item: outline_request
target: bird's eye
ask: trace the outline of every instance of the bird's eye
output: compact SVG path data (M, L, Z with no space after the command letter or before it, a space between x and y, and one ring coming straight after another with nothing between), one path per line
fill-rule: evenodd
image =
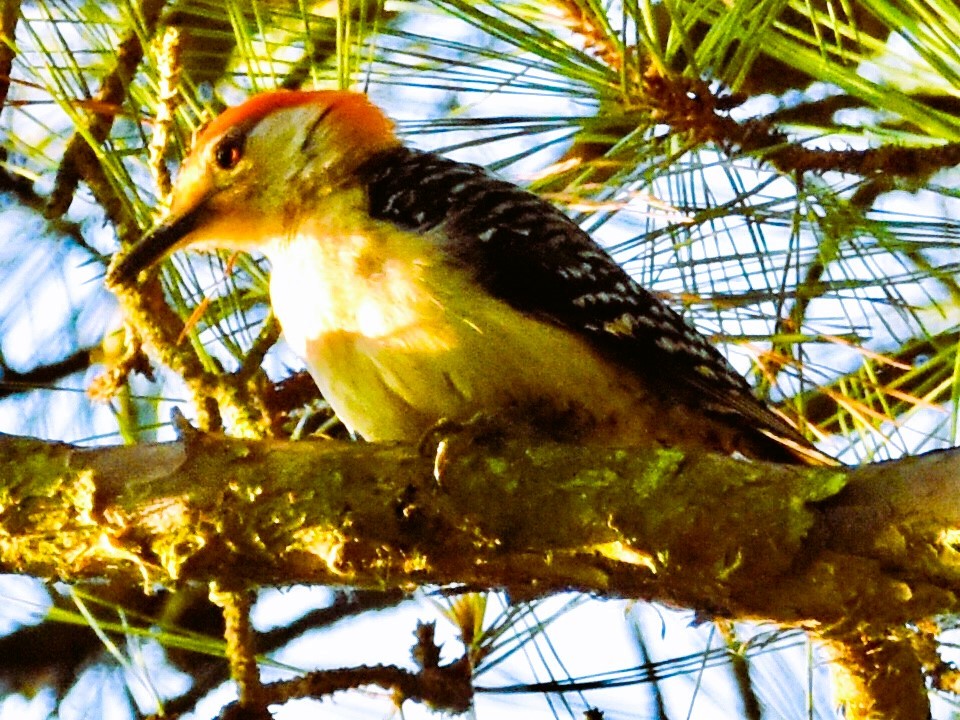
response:
M235 134L229 133L216 146L214 152L214 159L217 166L224 170L230 170L236 167L243 155L244 145L244 137L239 134Z

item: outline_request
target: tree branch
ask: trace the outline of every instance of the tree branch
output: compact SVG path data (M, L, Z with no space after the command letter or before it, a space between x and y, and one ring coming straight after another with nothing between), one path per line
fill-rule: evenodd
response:
M0 508L0 569L69 581L95 577L154 585L216 580L231 587L302 582L386 588L455 583L507 589L516 599L572 589L603 595L655 600L719 616L769 620L816 630L840 647L851 678L868 678L874 644L909 622L958 610L960 586L960 450L849 469L802 468L667 450L588 448L511 439L479 440L462 433L440 438L434 457L409 447L323 442L246 441L198 433L176 443L88 449L13 437L0 438ZM925 699L917 662L899 664L915 692L896 696ZM916 717L885 707L885 717ZM858 705L875 711L883 696Z
M666 450L588 448L507 440L487 444L456 435L440 439L437 457L428 457L409 447L326 442L249 441L200 434L178 443L89 449L12 436L0 439L0 463L6 479L0 489L0 561L4 570L66 580L105 578L169 584L186 581L265 584L298 582L377 587L404 587L411 583L461 583L506 588L520 597L570 589L675 603L723 615L798 623L861 622L895 624L955 609L960 580L954 528L960 526L960 452L946 452L852 469L801 468Z
M80 181L85 180L122 239L128 240L138 232L138 227L128 208L110 182L92 147L105 142L113 126L115 115L111 113L90 114L85 132L76 131L65 148L47 208L48 217L59 218L68 211ZM141 36L131 28L118 45L114 65L104 77L94 99L99 108L121 108L126 97L127 87L142 59L144 50ZM162 10L165 4L165 0L145 0L139 4L139 14L143 21L145 35L153 36Z
M20 393L27 392L52 385L75 373L81 372L89 368L92 362L91 356L95 349L91 347L77 349L70 354L58 360L45 364L38 365L28 370L20 371L9 368L4 362L0 361L0 399Z

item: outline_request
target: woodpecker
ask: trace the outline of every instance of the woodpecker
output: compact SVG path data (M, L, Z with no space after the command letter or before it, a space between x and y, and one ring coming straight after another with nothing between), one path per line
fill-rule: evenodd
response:
M746 382L710 343L656 296L638 284L579 226L548 202L475 166L402 145L389 119L362 94L345 91L273 91L226 110L199 133L177 176L167 217L113 263L108 284L134 283L138 274L175 249L260 251L271 263L270 299L288 344L303 360L327 401L346 425L368 441L415 441L442 419L463 423L478 415L520 420L581 442L692 448L786 462L830 463L790 422L757 399Z

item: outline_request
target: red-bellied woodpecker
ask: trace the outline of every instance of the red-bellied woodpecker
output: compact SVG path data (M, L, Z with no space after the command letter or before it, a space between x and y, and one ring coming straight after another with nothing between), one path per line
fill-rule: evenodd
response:
M438 420L465 421L478 414L540 424L585 442L679 446L786 461L825 461L785 419L756 399L743 379L707 341L660 300L638 284L578 226L549 203L474 166L402 146L390 121L361 94L337 91L277 92L261 94L223 113L201 132L176 181L169 216L115 263L109 274L110 283L134 282L138 273L172 250L223 248L263 252L271 262L270 300L288 343L303 359L326 399L346 425L368 439L415 441Z

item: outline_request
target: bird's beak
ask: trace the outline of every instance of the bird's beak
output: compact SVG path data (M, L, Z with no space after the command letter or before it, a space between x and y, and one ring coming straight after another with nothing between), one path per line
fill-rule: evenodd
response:
M172 215L153 228L136 243L114 261L108 271L106 280L108 285L122 285L135 283L140 272L150 268L196 229L205 215L205 203L199 203L185 212Z

